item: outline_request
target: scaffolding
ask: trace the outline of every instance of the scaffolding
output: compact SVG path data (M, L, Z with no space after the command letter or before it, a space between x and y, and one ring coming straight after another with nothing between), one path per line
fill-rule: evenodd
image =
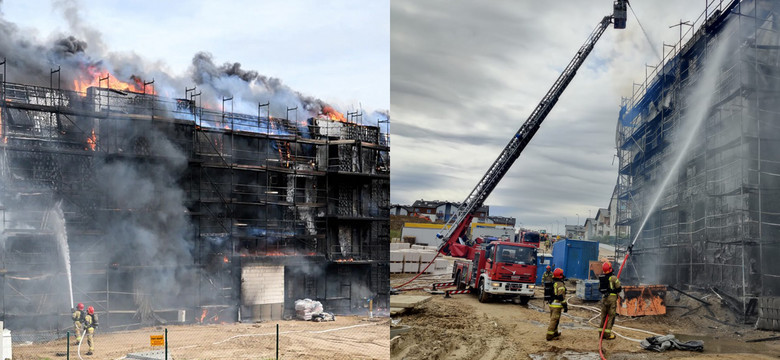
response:
M663 46L665 54L658 66L648 66L644 83L635 85L633 97L623 99L617 127L616 142L619 161L617 227L631 227L619 241L617 253L624 253L634 237L638 237L626 274L636 282L672 284L716 291L744 321L754 320L756 299L762 296L777 296L780 291L780 266L770 259L780 254L780 244L777 240L780 233L780 138L778 128L780 113L775 100L780 89L780 42L777 2L757 0L711 1L707 2L704 12L693 22L680 22L680 42ZM703 79L705 63L717 43L726 43L730 51L720 68L711 106L681 167L664 190L656 208L648 209L655 194L677 153L682 135L676 133L687 113L699 100L689 94ZM648 220L640 235L635 232L650 210Z
M379 127L334 120L322 115L298 120L296 108L287 108L287 118L271 117L270 104L258 104L256 115L233 113L232 98L224 98L221 111L202 107L197 89L186 89L184 98L170 99L145 92L135 92L112 89L105 78L105 87L90 87L84 92L63 89L53 81L50 87L3 82L0 105L0 179L2 186L3 245L0 249L0 275L3 279L2 316L7 327L50 331L68 328L66 300L52 298L67 293L63 261L50 255L61 253L52 239L56 234L47 224L53 205L60 201L71 253L74 295L93 304L108 329L122 329L150 321L172 320L181 309L190 310L186 322L196 321L201 308L211 307L224 314L223 319L240 320L241 268L247 265L274 264L290 267L284 279L292 288L285 292L285 307L289 311L294 300L306 297L319 300L332 311L348 313L361 306L370 295L378 306L387 308L389 292L389 144ZM149 259L135 258L137 244L124 244L120 232L141 230L111 227L128 218L143 225L163 254L192 259L181 264L151 253ZM168 294L144 292L144 282L167 274L176 279L181 291ZM123 190L107 182L133 177L135 189ZM315 277L298 270L311 265L325 270ZM182 237L182 251L167 243L168 238ZM146 177L168 189L144 184ZM131 196L115 197L116 190L127 191ZM153 302L178 305L151 308ZM371 289L354 292L351 287ZM186 224L175 224L181 217Z

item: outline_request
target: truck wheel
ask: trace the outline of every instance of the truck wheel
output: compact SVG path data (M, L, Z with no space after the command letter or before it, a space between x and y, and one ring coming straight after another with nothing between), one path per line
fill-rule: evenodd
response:
M520 299L520 304L523 305L527 305L529 303L530 297L531 296L521 296Z
M489 298L488 299L489 295L486 292L484 288L484 281L481 281L479 286L478 301L482 303L483 303L487 302Z

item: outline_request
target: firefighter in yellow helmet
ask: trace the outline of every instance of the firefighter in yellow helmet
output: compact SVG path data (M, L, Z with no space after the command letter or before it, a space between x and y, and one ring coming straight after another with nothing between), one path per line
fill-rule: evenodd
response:
M94 350L94 345L93 336L94 330L98 325L98 318L96 313L95 315L94 308L90 305L87 309L87 315L85 316L84 323L86 330L87 343L89 347L87 355L92 355Z
M599 288L603 295L601 306L601 320L600 324L604 331L603 338L608 340L615 339L615 336L612 330L616 315L617 303L618 294L621 292L621 287L619 279L613 273L613 268L609 262L605 262L602 267L603 273L599 278ZM608 320L604 318L608 316ZM599 335L601 339L601 333Z
M82 337L83 321L86 314L84 310L84 303L78 303L76 308L72 314L72 319L74 322L75 333L76 339L75 337L76 343L80 342Z
M549 306L551 313L550 323L548 327L546 338L547 341L559 338L561 334L557 330L562 311L567 313L568 309L568 305L565 298L566 290L563 280L563 270L560 268L556 268L553 273L553 290L552 301Z

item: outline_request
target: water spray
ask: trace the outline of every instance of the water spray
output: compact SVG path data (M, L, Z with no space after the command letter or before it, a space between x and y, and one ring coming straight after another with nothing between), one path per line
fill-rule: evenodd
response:
M719 78L718 72L730 48L721 42L716 45L715 51L709 56L699 83L688 98L697 100L691 111L684 116L689 120L687 128L679 129L677 133L687 133L682 148L680 148L677 156L653 198L631 244L627 247L627 251L618 271L617 278L619 279L625 265L649 218L655 210L659 201L670 181L677 173L694 140L702 123L713 112L711 108L715 86ZM605 359L602 350L602 343L606 325L609 320L609 315L606 315L599 339L599 353L602 359ZM729 29L724 29L722 33L728 33Z

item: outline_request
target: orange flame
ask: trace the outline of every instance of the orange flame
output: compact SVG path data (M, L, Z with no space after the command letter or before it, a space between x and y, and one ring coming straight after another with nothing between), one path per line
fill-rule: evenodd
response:
M87 139L87 143L90 150L95 151L96 149L97 138L95 133L94 128L91 132L91 134Z
M343 114L337 111L332 107L328 105L325 105L322 109L322 113L327 116L332 120L338 121L341 122L346 123L347 121Z
M223 262L225 263L229 263L229 260L227 256L224 256L223 258Z
M74 90L84 95L89 87L105 87L116 90L127 91L139 93L144 93L144 87L143 80L135 75L131 76L130 82L125 82L118 79L114 76L98 68L94 65L90 65L86 67L84 76L74 80L73 89ZM153 87L149 87L146 92L153 95L157 95ZM101 78L105 80L107 76L109 80L105 83L100 81Z
M207 314L208 310L204 308L202 311L202 313L200 319L200 323L204 323L203 322Z

